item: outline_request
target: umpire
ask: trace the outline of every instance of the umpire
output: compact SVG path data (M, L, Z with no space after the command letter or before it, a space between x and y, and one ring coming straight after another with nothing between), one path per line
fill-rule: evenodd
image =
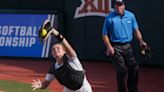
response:
M118 92L127 92L126 89L126 83L125 81L126 73L128 73L127 80L127 84L128 92L138 92L137 84L138 82L138 70L139 66L136 62L134 54L134 52L132 44L133 34L138 41L140 45L141 49L143 47L147 47L147 45L144 41L143 39L140 31L134 14L131 12L127 10L125 10L125 5L124 1L120 0L116 0L115 5L115 10L109 14L106 18L104 22L102 34L103 39L105 46L106 44L107 51L107 55L111 56L113 60L113 64L117 72L117 78Z

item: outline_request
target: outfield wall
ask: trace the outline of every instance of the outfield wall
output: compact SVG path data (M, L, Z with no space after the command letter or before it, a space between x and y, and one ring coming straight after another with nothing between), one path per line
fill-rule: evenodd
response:
M102 27L104 19L105 13L111 10L112 10L113 4L110 0L105 0L105 4L103 0L49 0L39 0L39 2L35 0L2 0L0 2L1 4L0 8L3 9L13 9L12 12L17 12L17 10L46 10L51 11L56 10L62 13L62 27L60 31L64 34L76 51L78 55L81 60L90 60L105 61L110 60L104 54L103 50L104 52L105 47L102 41L101 35ZM163 62L164 58L162 53L164 49L164 41L161 40L164 39L163 33L164 35L163 29L164 31L163 25L164 17L163 19L164 13L164 1L162 0L158 0L156 1L152 0L146 1L148 0L126 0L126 8L131 11L135 13L136 17L144 38L147 43L151 46L154 54L154 58L148 62L144 62L139 53L138 43L135 43L136 52L137 56L137 59L140 64L155 65L160 66L164 66ZM90 12L88 9L87 11L89 5L90 7ZM80 10L81 9L80 13L76 10ZM82 15L78 15L76 14L81 14ZM88 4L85 3L87 2Z

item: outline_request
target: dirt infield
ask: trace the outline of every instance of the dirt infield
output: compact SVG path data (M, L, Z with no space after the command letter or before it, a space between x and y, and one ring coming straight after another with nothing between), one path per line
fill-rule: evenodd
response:
M46 74L51 63L51 62L44 61L40 61L18 60L0 60L0 80L15 80L21 82L31 83L33 79L39 78L42 79L45 77L45 73ZM114 79L114 74L111 74L111 72L108 76L107 72L114 71L110 69L107 68L111 66L109 63L109 65L105 63L101 63L102 64L100 65L104 67L102 68L98 67L100 64L100 63L94 63L92 66L92 63L89 63L85 62L81 64L83 64L87 74L88 78L92 85L94 92L106 92L106 90L114 90L114 88L110 87L109 86L111 82L112 81L108 80L109 77ZM61 86L56 80L54 81L53 81L49 87L52 90L56 92L62 92L63 86ZM114 85L115 85L115 82L111 84ZM106 75L104 78L104 73ZM101 74L102 72L103 74Z
M15 80L20 82L31 83L33 79L40 78L38 79L43 79L45 75L48 70L48 68L50 64L50 62L36 61L28 61L12 60L0 60L0 80ZM64 88L62 86L58 84L59 83L55 81L53 82L52 83L49 88L52 90L59 90L59 92L62 92L62 88ZM55 84L55 85L52 84L56 83Z
M46 74L51 63L51 62L46 61L42 61L18 60L7 60L1 59L0 62L0 80L15 80L20 82L31 83L33 79L39 78L42 79L45 77L45 73ZM116 89L115 71L111 63L103 62L82 62L83 65L86 70L86 72L89 82L90 82L93 89L93 92L117 92ZM140 92L164 92L164 87L163 89L164 81L164 69L160 69L145 67L141 67L140 71L139 88ZM60 85L57 81L53 81L49 88L53 92L62 92L63 86Z

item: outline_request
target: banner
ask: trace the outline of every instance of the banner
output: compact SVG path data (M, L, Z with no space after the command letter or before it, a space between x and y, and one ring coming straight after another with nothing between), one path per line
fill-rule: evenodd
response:
M0 56L8 56L27 57L43 57L41 58L48 57L49 55L49 50L51 39L47 39L49 40L45 43L43 45L39 40L38 35L38 31L44 21L44 20L48 19L51 20L52 24L57 27L57 15L51 14L0 14Z

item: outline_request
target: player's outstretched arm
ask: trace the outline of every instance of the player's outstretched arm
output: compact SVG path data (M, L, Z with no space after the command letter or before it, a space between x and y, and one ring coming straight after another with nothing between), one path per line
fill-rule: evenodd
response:
M50 21L48 20L46 20L43 24L40 30L39 31L39 37L42 42L46 41L50 35L54 35L57 39L58 41L62 43L65 47L67 56L72 57L76 57L76 54L74 50L65 38L65 37L62 36L56 29L52 27Z
M76 57L76 53L69 43L68 42L65 37L61 35L58 31L53 28L52 30L53 32L52 33L54 34L58 41L62 43L65 47L66 52L67 56L72 57Z

